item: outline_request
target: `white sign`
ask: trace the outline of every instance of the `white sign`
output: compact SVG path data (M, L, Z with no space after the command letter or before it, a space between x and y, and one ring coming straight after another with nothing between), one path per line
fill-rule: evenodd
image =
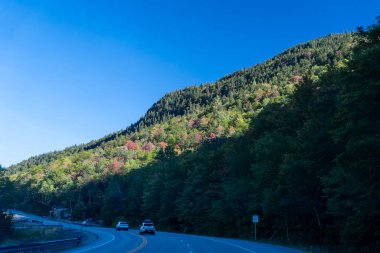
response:
M258 223L259 221L259 215L253 215L252 218L252 222L254 223Z

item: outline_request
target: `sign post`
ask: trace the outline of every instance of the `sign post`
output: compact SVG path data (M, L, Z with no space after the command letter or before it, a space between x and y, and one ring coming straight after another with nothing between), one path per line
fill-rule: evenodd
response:
M257 237L256 236L256 225L259 221L259 215L253 215L252 217L252 221L254 224L254 239L256 242Z

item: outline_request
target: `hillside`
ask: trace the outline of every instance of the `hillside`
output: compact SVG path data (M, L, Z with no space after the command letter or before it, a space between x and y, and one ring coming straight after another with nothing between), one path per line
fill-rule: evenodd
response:
M56 204L72 209L74 219L99 218L108 226L120 219L127 219L133 225L147 217L152 218L159 229L212 235L250 238L252 230L251 214L260 214L260 239L284 244L316 246L320 249L347 252L377 252L380 248L380 205L378 195L380 191L379 159L380 65L380 25L360 30L355 34L332 35L296 46L261 64L228 75L214 83L190 87L167 94L150 108L145 116L125 130L81 146L72 147L62 151L39 156L11 167L2 175L0 182L0 203L23 209L46 214Z
M352 43L352 36L349 34L334 34L296 46L260 64L236 72L226 76L214 83L188 87L182 90L178 90L167 94L153 105L141 119L124 130L112 133L100 139L92 141L86 144L71 147L67 148L63 151L56 151L36 156L9 167L10 171L20 171L45 162L51 162L59 157L77 153L81 151L94 149L102 144L115 139L119 136L124 136L138 131L142 128L151 126L155 124L164 122L174 117L193 113L199 110L204 110L212 105L215 99L221 99L225 108L227 109L235 108L240 111L247 111L256 109L262 106L256 103L250 104L254 99L247 93L253 93L260 89L260 85L268 84L274 88L277 96L291 92L294 88L294 84L298 82L298 78L307 73L312 72L314 76L326 70L327 66L333 65L347 57Z

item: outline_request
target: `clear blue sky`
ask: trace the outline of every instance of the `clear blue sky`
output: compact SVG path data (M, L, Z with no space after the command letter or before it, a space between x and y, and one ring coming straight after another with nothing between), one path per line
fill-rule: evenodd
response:
M166 93L189 85L215 81L227 74L263 61L292 46L324 35L354 30L359 25L366 26L374 23L376 15L380 15L380 1L374 0L257 1L251 0L211 1L207 0L169 1L106 1L90 0L86 1L70 0L0 0L0 164L7 166L21 161L31 156L87 142L126 127L140 118L152 104Z

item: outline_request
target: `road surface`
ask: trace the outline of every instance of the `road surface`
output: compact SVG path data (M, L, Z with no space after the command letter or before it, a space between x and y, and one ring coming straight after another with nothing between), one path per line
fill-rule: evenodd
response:
M97 235L98 239L86 245L80 247L65 251L67 253L93 253L97 252L106 253L132 253L136 252L141 253L301 253L303 251L290 248L242 240L181 234L163 232L157 231L156 235L139 235L137 230L121 231L117 231L111 228L95 227L83 227L82 229ZM53 221L49 219L34 215L12 210L13 213L30 218L30 219L42 221L46 224L59 224L69 228L80 228L83 226L62 222Z

